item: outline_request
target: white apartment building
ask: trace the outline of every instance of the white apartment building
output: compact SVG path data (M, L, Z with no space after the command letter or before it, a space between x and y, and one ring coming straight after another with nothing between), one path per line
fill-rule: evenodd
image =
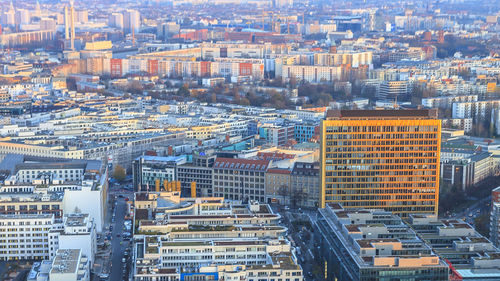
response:
M498 110L500 107L500 100L490 100L486 101L462 102L457 102L453 103L452 110L452 118L471 118L475 120L485 120L491 117L493 110Z
M101 161L91 160L60 160L56 161L49 159L34 161L37 160L24 156L19 157L7 157L0 163L5 167L9 167L13 170L13 174L5 180L3 185L0 185L0 194L16 198L15 194L25 194L28 198L30 194L39 199L29 201L42 201L38 203L10 203L6 200L0 204L0 213L20 214L27 213L37 213L48 214L52 213L61 218L61 205L63 214L74 213L76 209L88 214L95 223L97 232L101 232L103 227L106 208L108 179L107 168ZM26 198L19 198L14 201L26 201ZM57 194L57 199L53 198Z
M25 214L23 215L0 215L0 260L17 260L48 259L50 254L49 249L49 233L55 222L54 214L35 214L33 215Z
M54 214L18 214L14 215L0 215L0 260L17 260L48 259L52 260L56 256L59 249L64 249L68 248L81 250L84 255L91 261L90 267L93 263L96 251L96 230L93 221L88 214L69 214L65 215L62 222L56 220Z
M460 95L456 96L446 96L442 97L424 98L422 100L422 104L424 107L435 108L451 108L453 103L458 102L477 102L478 100L478 95Z
M373 56L372 52L368 51L347 51L341 50L337 53L314 53L314 65L332 66L349 65L352 67L356 68L364 65L368 66L372 66L373 60Z
M288 81L293 78L296 82L304 81L312 83L328 82L332 82L341 79L342 73L342 68L339 66L327 66L305 65L283 65L279 68L281 72L277 72L276 76L282 77L283 81Z
M97 249L96 238L96 231L94 221L88 214L76 213L64 214L62 225L60 224L52 229L49 234L50 248L50 258L52 259L56 256L58 249L80 249L85 256L90 260L90 267L92 267Z
M448 128L464 130L465 133L470 132L472 129L473 123L473 119L471 118L462 118L464 119L459 118L455 119L452 118L448 119L442 119L442 127L444 128Z

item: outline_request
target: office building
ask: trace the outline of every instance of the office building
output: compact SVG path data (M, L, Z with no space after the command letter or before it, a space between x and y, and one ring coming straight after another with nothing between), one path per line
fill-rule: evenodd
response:
M410 227L405 224L399 217L389 212L381 210L353 209L345 209L339 204L331 203L319 210L319 217L314 226L320 245L320 258L324 265L325 280L343 280L347 281L356 280L448 280L448 266L433 253L430 247L423 242Z
M79 23L87 23L88 21L88 11L86 10L78 10L80 11L75 11L75 21Z
M133 33L138 33L141 25L140 13L138 11L134 10L127 10L123 12L123 21L124 31L130 33L135 32Z
M1 16L1 24L4 26L15 25L15 12L14 10L10 10L8 11L4 11Z
M57 25L55 20L51 18L42 18L40 21L40 30L55 30Z
M226 158L217 158L213 167L213 188L214 196L219 197L223 197L230 200L255 200L259 202L265 202L265 174L268 168L270 162L265 160L238 159Z
M405 80L406 81L384 81L381 83L377 93L377 97L381 99L386 99L393 100L398 97L403 97L409 93L409 86L410 88L409 82Z
M448 183L452 186L460 187L463 190L479 185L483 181L490 177L495 176L498 172L498 160L491 152L486 152L460 153L460 150L453 150L453 153L462 155L459 157L450 158L441 160L440 168L441 170L440 174L444 182ZM444 152L452 150L447 148Z
M7 33L0 34L0 45L3 45L7 47L21 46L25 45L36 44L40 44L54 40L56 34L55 30L41 30L37 31L31 31L11 33L5 34Z
M437 116L436 110L335 110L327 112L327 118L321 122L321 176L321 208L330 203L340 203L346 208L381 208L405 216L411 213L438 213L438 208L441 123Z
M79 139L62 139L58 137L49 137L33 142L27 139L12 141L0 141L0 154L6 154L10 153L41 157L61 158L70 159L93 159L98 160L111 159L114 164L130 169L133 160L142 155L154 145L168 144L175 139L186 136L184 131L173 133L159 133L155 130L133 130L102 132L98 132L94 134L86 134L78 133ZM82 143L82 139L87 140Z
M63 208L63 195L55 193L51 194L33 194L19 193L8 193L0 194L0 214L13 215L36 214L53 214L57 220L62 218Z
M87 213L94 220L97 232L101 232L104 224L104 216L106 212L108 177L107 165L95 160L75 160L34 157L19 155L7 155L0 163L4 171L9 172L0 188L0 212L14 215L33 214L51 214L59 218L66 213L74 213L76 208L83 213Z
M36 259L40 260L49 258L49 233L55 222L54 214L24 214L22 215L0 215L0 260L31 260Z
M177 181L177 166L186 163L186 156L170 156L166 157L152 156L141 156L133 161L133 182L135 190L139 191L144 190L156 190L157 187L163 187L165 182L170 182Z
M213 197L213 164L215 163L216 155L205 155L197 154L192 156L193 157L191 162L180 165L177 166L177 179L181 184L181 190L186 191L190 190L192 182L196 182L196 197Z
M28 10L22 9L17 9L15 13L15 24L18 25L25 25L30 23L30 13Z
M265 124L259 128L259 136L274 146L285 146L289 141L294 139L294 125L281 125Z
M111 13L109 16L108 21L108 25L112 27L117 27L115 28L123 29L124 27L124 15L120 13Z
M160 23L157 25L156 34L159 38L164 38L164 39L172 37L174 35L179 33L180 29L180 25L175 22L162 22L164 23Z
M137 221L137 229L134 234L135 250L133 260L133 280L254 280L282 280L303 281L303 275L293 248L284 236L286 228L277 224L281 216L273 213L269 205L251 201L246 204L232 204L219 197L193 198L180 198L177 192L145 193L135 193L135 221Z
M319 126L316 124L296 124L294 127L294 136L295 140L299 143L305 142L309 142L319 137Z

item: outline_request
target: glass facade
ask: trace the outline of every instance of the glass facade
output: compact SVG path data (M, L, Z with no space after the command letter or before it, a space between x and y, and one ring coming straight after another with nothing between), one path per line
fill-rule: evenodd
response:
M441 123L438 119L404 116L386 118L382 117L372 116L370 117L328 118L322 121L321 132L321 153L322 169L321 174L322 206L328 203L340 203L346 208L381 208L406 217L410 213L437 213L438 207L439 184L440 144Z

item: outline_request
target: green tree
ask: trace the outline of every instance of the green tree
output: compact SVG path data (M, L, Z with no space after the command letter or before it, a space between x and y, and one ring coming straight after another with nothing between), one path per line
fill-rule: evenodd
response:
M121 166L120 165L116 165L114 169L113 176L113 178L119 182L123 182L124 181L126 177L126 173L125 169Z

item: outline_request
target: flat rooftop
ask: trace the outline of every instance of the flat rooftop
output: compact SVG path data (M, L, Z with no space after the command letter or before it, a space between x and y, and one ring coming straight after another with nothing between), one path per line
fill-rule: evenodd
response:
M399 110L327 110L327 119L356 119L360 118L375 119L392 118L390 119L407 118L423 118L430 119L438 117L437 110L433 109L423 109L419 110L409 109L403 109Z
M73 273L77 271L79 261L80 253L81 249L64 249L62 250L58 250L55 257L52 265L51 274L56 274Z

